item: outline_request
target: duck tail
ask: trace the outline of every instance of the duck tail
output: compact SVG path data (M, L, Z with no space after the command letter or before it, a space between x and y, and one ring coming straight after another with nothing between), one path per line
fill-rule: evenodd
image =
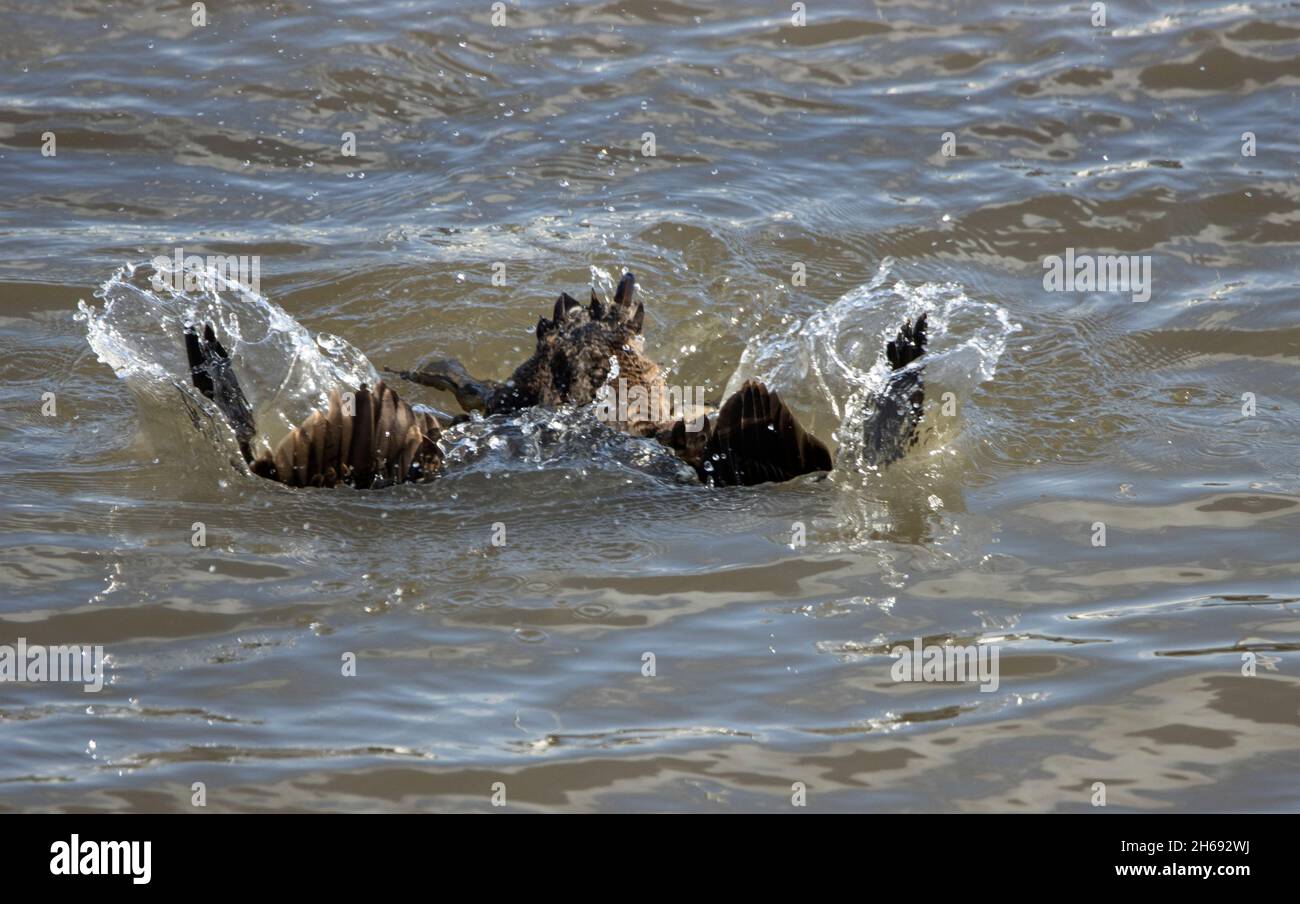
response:
M876 400L875 409L867 418L864 427L864 457L868 465L884 466L901 458L916 442L924 399L923 365L908 369L909 365L924 355L927 342L927 314L923 314L914 322L907 320L894 339L886 344L886 355L893 370L884 389Z
M831 470L832 457L827 447L804 429L779 395L757 380L749 380L723 404L714 421L704 420L704 429L694 436L686 434L683 421L674 425L671 445L695 468L702 481L719 485L754 485L767 482L783 482L805 474Z
M211 324L204 324L202 335L195 324L186 325L184 336L192 383L208 399L214 402L233 428L242 454L246 462L253 463L251 444L256 432L252 410L237 380L227 351L217 340Z

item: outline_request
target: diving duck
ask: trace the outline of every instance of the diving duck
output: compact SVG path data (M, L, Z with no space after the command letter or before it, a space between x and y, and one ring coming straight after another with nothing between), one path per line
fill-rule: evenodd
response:
M382 380L353 392L331 390L327 410L314 412L273 447L254 453L256 430L250 407L238 383L228 354L209 325L186 327L185 340L193 385L219 408L234 430L243 457L255 475L296 487L333 487L341 484L361 489L432 479L443 469L443 454L437 443L444 427L432 413L415 410ZM644 305L635 299L636 280L630 271L621 278L612 303L602 302L593 289L587 306L563 292L555 303L551 317L538 319L535 352L503 382L476 379L455 359L429 360L410 370L387 370L391 375L452 393L463 411L494 415L536 406L587 405L597 401L614 375L655 400L667 396L663 372L644 352ZM750 379L711 416L669 417L667 411L633 412L613 424L628 433L658 440L691 466L704 484L745 485L786 481L805 474L830 471L834 462L827 446L803 428L776 392ZM885 350L893 372L864 428L870 464L884 465L901 457L915 441L924 394L920 367L907 369L926 349L926 316L907 322Z

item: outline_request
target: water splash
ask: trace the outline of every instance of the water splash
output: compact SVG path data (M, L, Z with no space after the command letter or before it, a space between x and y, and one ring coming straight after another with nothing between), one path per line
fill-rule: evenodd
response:
M805 410L812 431L833 436L838 446L836 470L865 471L862 436L864 421L891 373L884 349L904 321L928 313L929 347L922 361L927 385L927 417L934 434L935 411L942 392L951 392L965 402L979 383L992 379L1009 336L1020 329L1001 305L971 299L958 284L925 282L914 286L902 280L890 281L891 259L885 259L871 281L850 291L828 307L792 324L782 335L757 337L749 342L723 396L736 392L746 379L759 378L778 391L803 418Z
M80 317L86 321L87 340L101 362L108 364L141 400L174 407L177 393L211 417L216 413L210 404L192 389L183 336L186 324L213 323L218 337L231 354L260 431L272 442L314 409L326 407L329 388L373 385L380 377L362 353L341 338L323 333L313 336L281 308L263 296L211 269L197 290L177 291L165 274L146 264L120 267L94 294L103 304L98 308L79 300Z
M695 472L666 447L654 440L635 437L597 419L594 405L581 406L565 405L555 408L530 408L507 415L484 417L477 415L447 430L442 439L450 475L507 470L516 471L564 469L625 471L630 475L678 483L697 483Z

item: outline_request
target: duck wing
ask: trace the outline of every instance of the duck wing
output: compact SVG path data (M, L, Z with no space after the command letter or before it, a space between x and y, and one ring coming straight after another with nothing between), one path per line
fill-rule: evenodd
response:
M805 474L831 470L833 463L831 453L821 441L807 432L778 394L756 380L749 380L723 404L714 420L704 419L703 429L696 433L688 432L684 421L678 421L661 439L693 466L703 482L721 485L754 485L769 482L783 482Z
M382 381L354 392L331 390L327 411L314 411L271 448L254 457L252 447L256 431L251 407L239 385L228 352L217 340L209 323L200 334L196 326L186 327L185 339L193 386L216 405L233 427L243 456L253 474L294 487L333 487L343 483L361 489L432 478L441 468L443 455L437 444L442 428L435 415L414 409Z

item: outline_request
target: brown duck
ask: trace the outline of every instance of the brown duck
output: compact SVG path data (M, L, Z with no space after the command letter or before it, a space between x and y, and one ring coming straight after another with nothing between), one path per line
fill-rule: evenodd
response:
M292 486L332 487L343 484L362 489L435 478L444 464L438 442L443 427L432 414L415 410L382 381L354 392L332 390L327 411L316 411L272 448L254 454L255 427L251 410L236 378L227 353L207 324L201 335L195 325L186 329L185 338L193 385L222 411L234 429L242 454L254 474ZM465 411L494 415L536 406L585 405L595 402L617 367L617 376L653 400L667 397L662 371L643 351L644 306L635 299L635 278L628 272L620 281L612 304L603 303L593 291L587 307L565 293L556 301L551 318L537 321L535 353L502 382L475 379L455 360L429 360L413 370L388 371L404 379L451 392ZM782 481L832 468L832 455L821 441L807 433L778 395L758 380L748 380L713 416L668 418L655 411L614 423L631 434L654 438L675 451L706 484L743 485ZM904 369L925 352L926 316L905 325L886 351L894 372L865 427L869 462L884 465L902 456L915 440L923 396L920 368Z

